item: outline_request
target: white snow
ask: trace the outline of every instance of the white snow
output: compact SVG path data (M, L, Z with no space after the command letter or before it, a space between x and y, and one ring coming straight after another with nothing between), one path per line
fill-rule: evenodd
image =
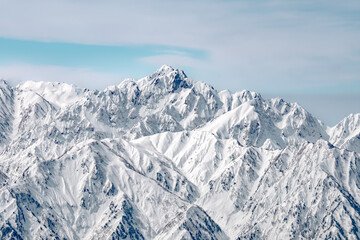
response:
M332 128L326 127L298 104L288 103L281 99L263 99L260 94L245 90L233 94L227 90L219 92L203 82L193 82L180 70L164 65L156 72L139 80L128 79L116 86L111 86L103 91L87 91L65 83L29 82L13 87L0 81L0 219L0 239L12 239L17 234L26 239L50 239L54 238L81 239L143 238L148 239L189 239L201 236L205 239L235 239L239 237L259 239L309 239L344 238L355 239L360 237L356 229L360 228L360 114L352 114Z

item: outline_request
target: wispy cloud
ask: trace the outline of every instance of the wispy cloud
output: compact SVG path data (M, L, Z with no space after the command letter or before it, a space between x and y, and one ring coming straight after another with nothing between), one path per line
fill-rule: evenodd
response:
M129 2L110 0L105 1L85 0L72 1L68 0L58 1L35 0L31 1L21 0L0 0L0 37L52 42L64 42L84 44L130 47L167 46L158 51L143 55L137 55L120 70L131 69L136 76L136 68L142 69L159 64L169 63L179 68L193 66L192 70L197 79L207 81L219 89L229 88L233 90L248 89L268 93L305 93L319 91L335 94L360 93L360 2L356 0L340 1L325 0L313 1L308 0L242 1L198 0L194 1L136 0ZM104 72L116 74L120 72L110 61L103 64ZM92 72L103 71L90 66ZM183 49L192 49L194 54L190 52ZM78 67L86 68L86 64Z
M205 64L201 60L195 59L185 55L184 55L163 54L157 55L140 58L140 61L153 65L158 66L165 64L176 66L180 65L181 66L186 67L199 68L203 69Z

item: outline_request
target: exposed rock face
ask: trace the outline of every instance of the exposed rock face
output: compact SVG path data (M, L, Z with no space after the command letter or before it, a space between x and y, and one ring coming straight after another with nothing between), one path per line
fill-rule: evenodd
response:
M232 94L228 91L219 92L205 83L191 81L183 71L164 66L150 76L137 80L128 79L103 91L89 91L66 84L37 82L27 82L13 88L4 81L0 81L0 239L239 239L360 238L360 119L359 114L350 115L333 128L326 127L298 104L288 103L280 99L263 99L259 93L244 91Z

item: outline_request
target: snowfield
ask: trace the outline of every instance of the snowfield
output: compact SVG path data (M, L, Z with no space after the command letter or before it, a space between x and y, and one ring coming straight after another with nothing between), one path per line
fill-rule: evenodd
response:
M288 103L281 99L264 99L260 94L244 90L233 94L226 90L219 92L207 84L190 80L183 71L164 65L156 72L140 80L128 79L103 91L82 89L65 83L27 82L14 87L0 80L0 239L360 239L360 114L352 114L333 127L326 126L296 103Z

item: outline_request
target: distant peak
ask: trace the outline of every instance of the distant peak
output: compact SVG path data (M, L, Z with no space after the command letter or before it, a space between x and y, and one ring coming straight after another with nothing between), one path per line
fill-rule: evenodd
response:
M193 84L191 80L187 78L186 74L181 70L177 69L175 69L172 67L168 65L164 65L151 75L140 79L136 81L137 85L141 88L143 88L143 86L150 86L159 88L164 89L167 91L173 92L183 88L189 88L194 85Z
M163 65L159 68L157 72L170 72L174 71L174 68L168 65L165 64Z
M72 84L56 82L32 81L28 81L18 84L17 89L24 92L31 92L35 93L45 99L49 102L55 106L62 107L68 106L68 105L72 104L77 101L83 96L86 91L85 89L78 88Z
M350 115L346 117L349 118L360 119L360 113L353 113L349 114Z
M3 84L8 85L7 81L5 81L5 80L1 78L0 80L0 84L3 85Z
M3 79L0 79L0 88L10 88L10 86L8 82Z
M360 113L352 113L350 114L341 121L342 122L351 122L357 125L360 125Z
M180 74L183 78L187 78L187 76L183 70L177 69L174 68L168 65L162 65L153 75L161 76L166 75L173 74L175 72L176 74Z
M60 89L63 91L67 90L70 91L71 91L79 88L75 86L76 85L66 83L54 82L38 81L34 81L31 80L20 83L18 86L19 89L26 90L31 90L36 91L36 92L40 90L42 91L46 89L54 91L56 91Z
M163 77L168 76L169 78L173 78L176 76L182 79L183 80L187 78L186 74L182 70L176 69L168 65L162 65L159 69L152 74L147 77L148 80L151 80L155 78Z

